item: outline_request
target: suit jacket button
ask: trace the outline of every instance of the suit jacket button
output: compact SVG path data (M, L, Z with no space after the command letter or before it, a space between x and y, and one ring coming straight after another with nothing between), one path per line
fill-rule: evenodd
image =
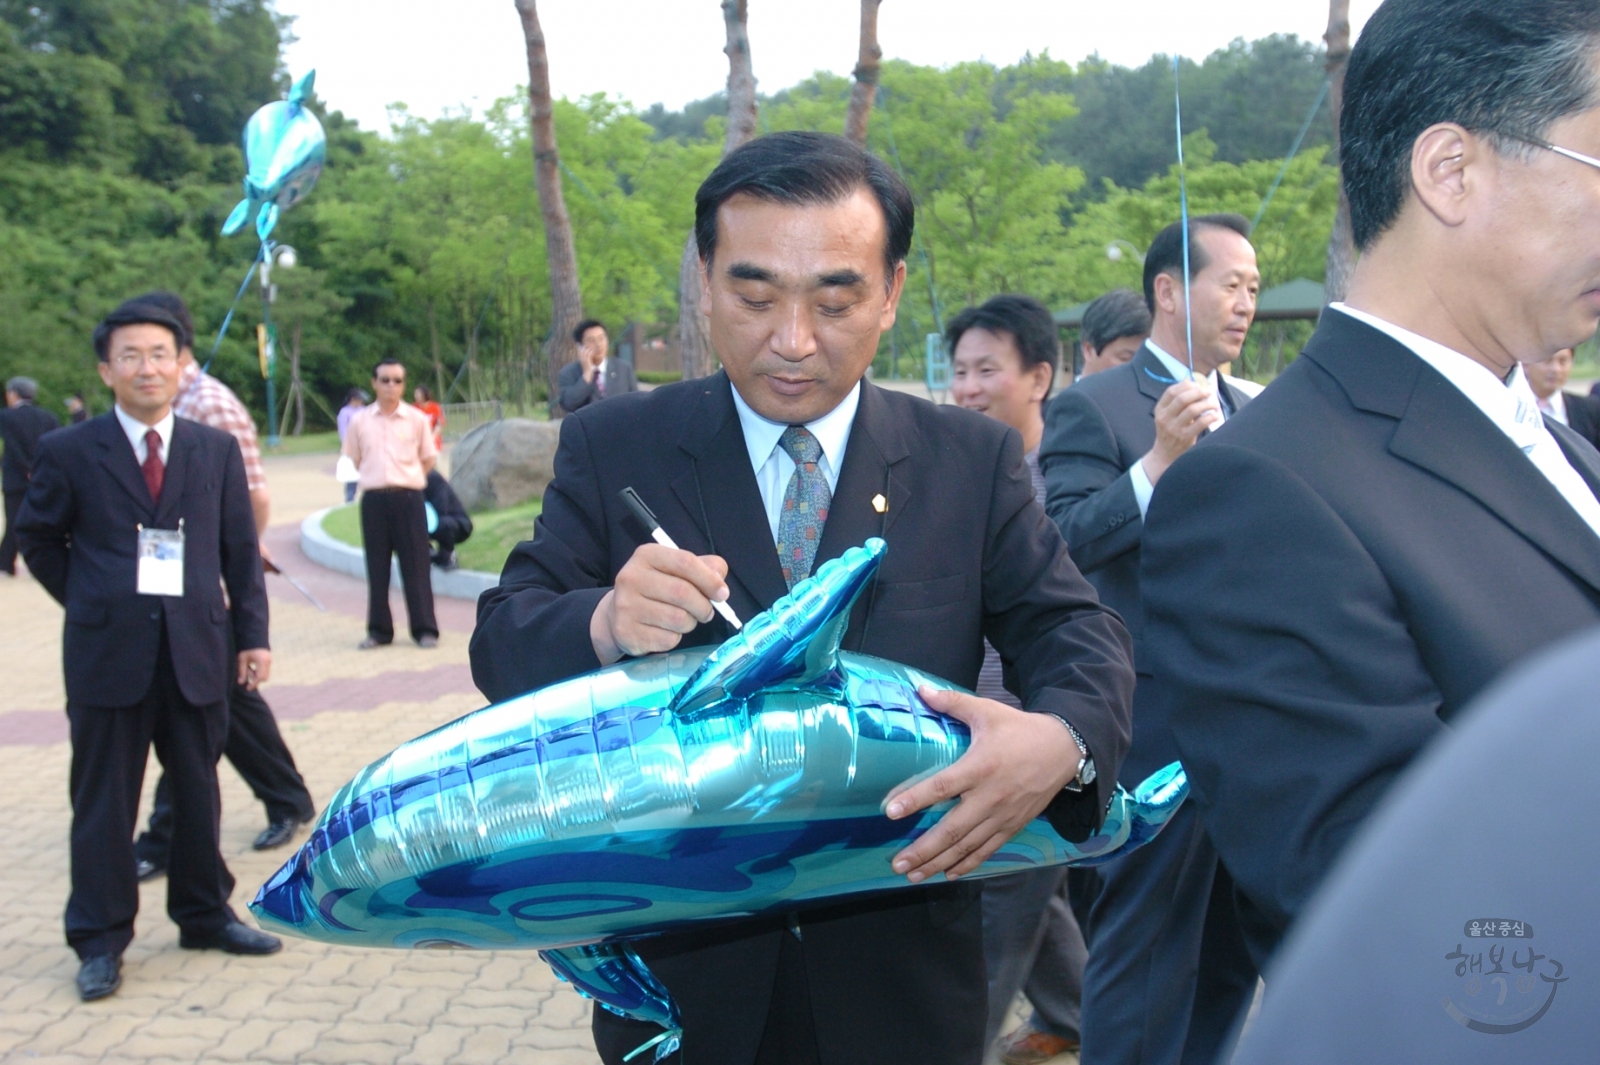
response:
M153 621L157 621L160 617L160 611L156 611L151 613L150 618Z

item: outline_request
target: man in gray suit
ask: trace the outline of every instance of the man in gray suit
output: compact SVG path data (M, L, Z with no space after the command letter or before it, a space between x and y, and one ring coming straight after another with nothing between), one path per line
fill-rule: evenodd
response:
M1054 398L1048 410L1040 458L1047 489L1047 511L1061 528L1075 562L1106 603L1123 615L1133 639L1137 684L1134 700L1134 739L1121 779L1134 783L1178 757L1161 708L1151 698L1151 664L1141 644L1144 614L1139 579L1143 517L1156 485L1171 463L1248 402L1248 395L1222 377L1218 368L1238 357L1254 315L1260 277L1246 219L1236 215L1206 215L1190 220L1190 281L1184 285L1184 228L1176 222L1156 236L1145 259L1144 296L1153 317L1151 335L1130 362L1089 377ZM1210 1065L1257 979L1236 922L1229 880L1190 803L1184 805L1160 837L1137 853L1104 866L1087 929L1090 954L1084 978L1082 1065Z
M579 346L579 357L559 372L557 403L561 412L571 413L607 397L637 391L638 385L633 367L627 363L609 356L609 336L603 323L594 319L584 319L573 331L573 339Z

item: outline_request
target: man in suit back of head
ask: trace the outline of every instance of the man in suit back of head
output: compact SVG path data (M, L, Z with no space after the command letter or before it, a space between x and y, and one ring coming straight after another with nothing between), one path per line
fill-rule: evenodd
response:
M957 764L889 798L886 817L904 819L953 794L961 800L889 866L917 887L835 907L670 934L639 945L639 953L683 1008L685 1057L702 1065L865 1065L885 1060L960 1065L980 1059L986 1004L979 888L958 880L1039 812L1080 838L1100 824L1109 794L1095 767L1114 775L1124 748L1130 674L1122 625L1096 601L1033 495L1017 434L991 419L875 388L864 376L898 308L914 215L910 192L883 162L840 136L791 131L758 138L729 154L697 190L695 232L711 339L726 372L588 406L567 418L534 540L515 549L497 586L482 596L472 648L474 679L495 700L633 656L725 641L733 632L712 607L719 600L744 620L774 604L822 564L875 536L889 543L872 588L855 607L842 645L972 685L988 638L1005 659L1026 712L975 696L923 694L931 706L971 724L974 746ZM602 1058L614 1065L658 1032L597 1010L592 1025ZM618 497L624 486L638 490L682 551L649 542Z
M1097 298L1085 308L1081 324L1082 366L1079 379L1128 363L1135 356L1150 334L1152 313L1141 295L1128 289L1115 289Z
M0 461L0 489L3 489L5 530L0 540L0 571L14 577L17 548L14 528L36 460L39 438L60 426L60 421L53 413L37 405L38 384L33 379L19 375L5 382L5 407L0 408L0 440L4 445L4 454Z
M1301 356L1217 439L1194 449L1169 468L1147 516L1143 563L1147 644L1154 650L1156 681L1207 829L1236 881L1251 952L1263 965L1343 847L1400 772L1478 692L1520 659L1600 619L1600 457L1574 433L1540 413L1523 368L1592 337L1600 315L1600 7L1591 0L1386 0L1367 24L1348 61L1341 117L1340 164L1359 256L1346 301L1329 306Z

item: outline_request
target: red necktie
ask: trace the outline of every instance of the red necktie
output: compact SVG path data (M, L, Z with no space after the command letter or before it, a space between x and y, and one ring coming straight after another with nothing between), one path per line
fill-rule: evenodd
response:
M161 453L162 441L159 433L153 427L144 435L147 448L147 455L142 466L143 475L153 501L159 501L164 481L164 464Z

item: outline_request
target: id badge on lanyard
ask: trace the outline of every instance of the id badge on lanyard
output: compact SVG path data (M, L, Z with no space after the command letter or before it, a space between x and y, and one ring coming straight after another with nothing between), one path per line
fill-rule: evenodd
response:
M183 520L180 518L178 530L146 529L142 524L137 526L138 540L137 563L137 593L143 595L183 597L184 539Z

